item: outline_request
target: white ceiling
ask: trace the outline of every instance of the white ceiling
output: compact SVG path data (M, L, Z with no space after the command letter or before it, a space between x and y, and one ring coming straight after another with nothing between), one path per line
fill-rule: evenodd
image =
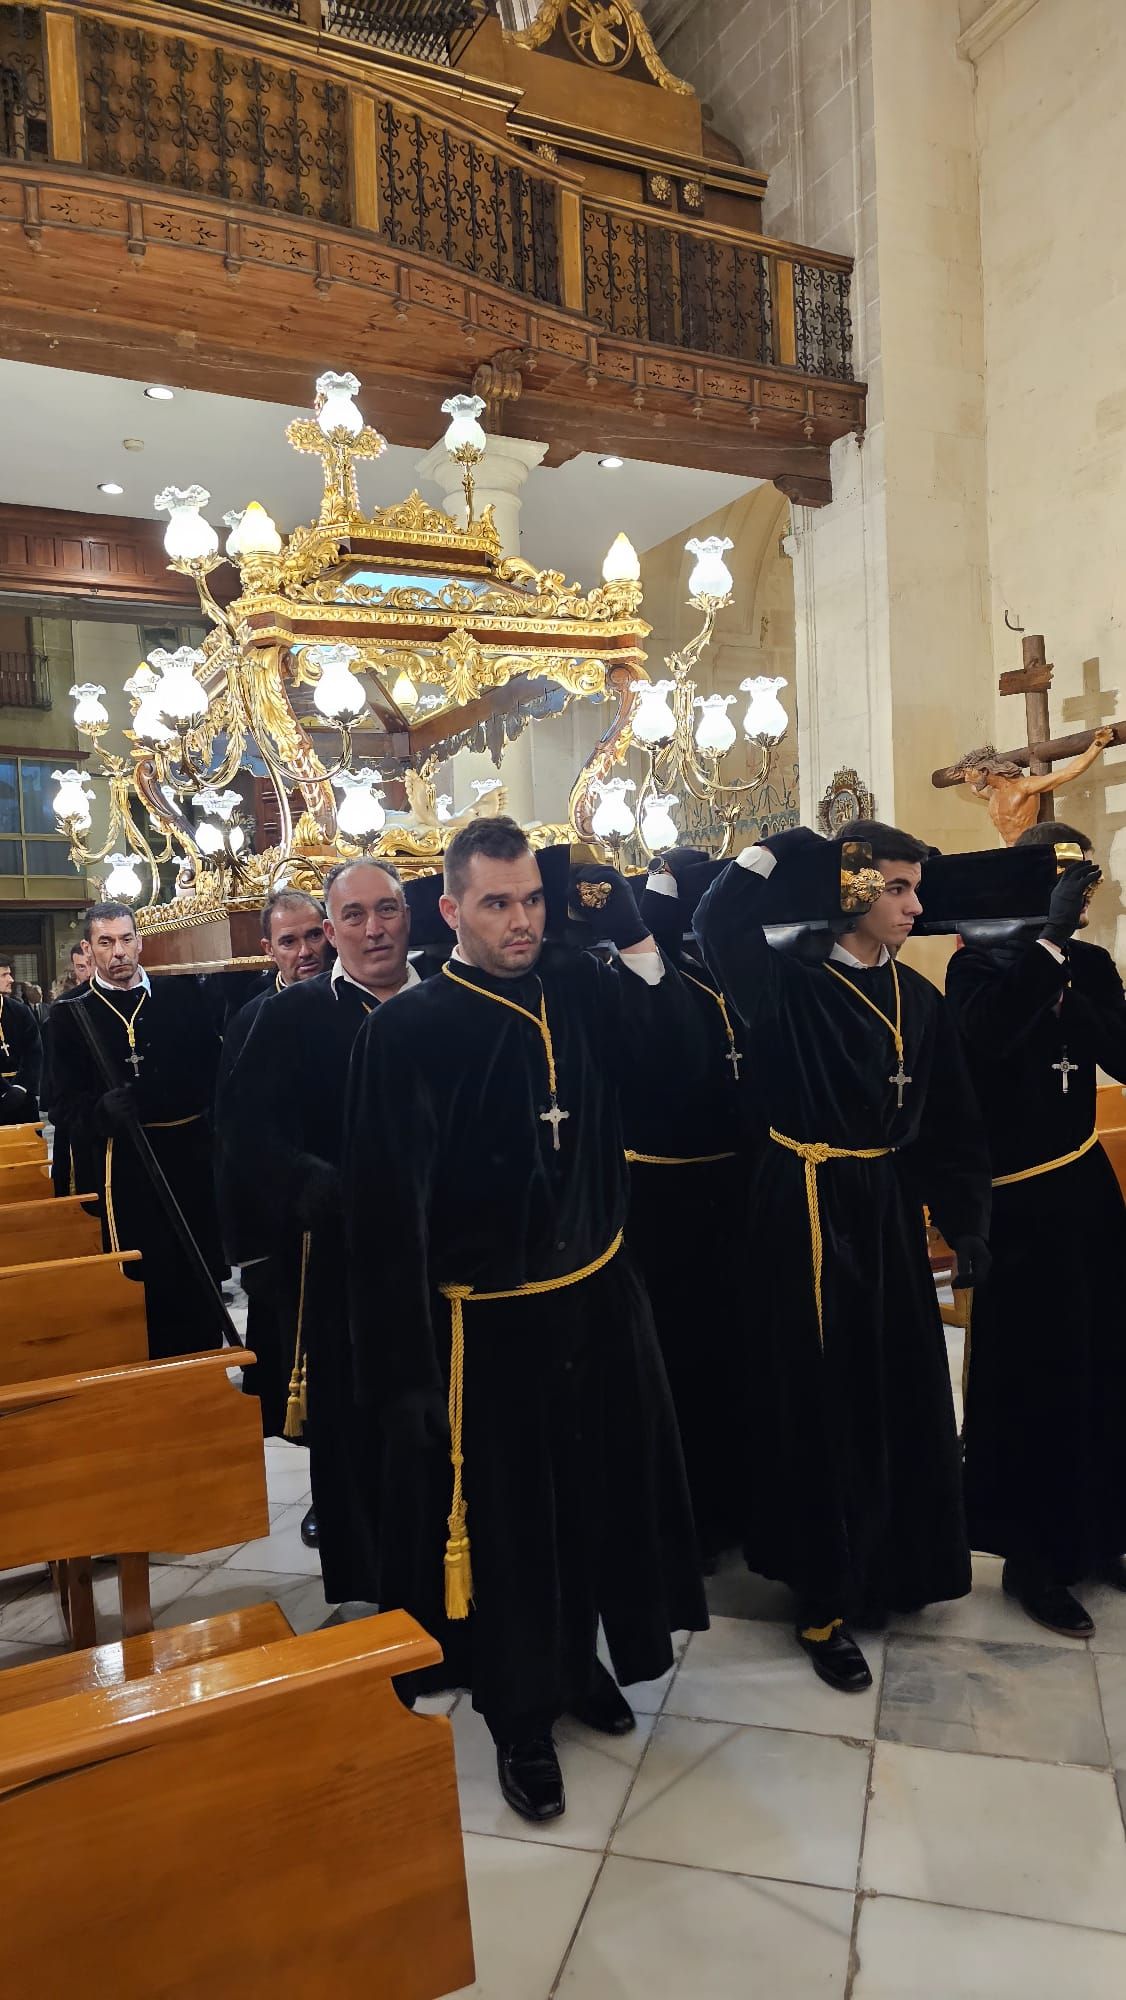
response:
M153 496L166 485L200 483L212 493L207 515L218 527L224 513L257 498L285 531L316 516L320 493L320 468L314 459L294 453L284 440L285 425L299 410L179 388L171 402L146 399L145 384L20 362L0 361L0 502L134 516L153 515ZM617 531L624 530L641 553L690 527L761 482L752 479L631 459L618 471L603 470L593 454L582 454L560 468L534 470L524 493L521 554L539 567L556 567L589 584L597 581L603 556ZM418 476L419 452L391 445L377 463L358 467L361 500L371 508L401 499L416 485L436 503L438 490ZM97 490L102 481L117 481L125 490L119 498ZM140 439L144 450L126 450L124 438ZM446 421L435 411L435 438Z

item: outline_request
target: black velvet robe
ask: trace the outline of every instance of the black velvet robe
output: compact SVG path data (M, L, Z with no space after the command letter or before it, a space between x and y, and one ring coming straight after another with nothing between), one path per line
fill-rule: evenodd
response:
M464 1474L476 1602L468 1621L448 1622L443 1609L443 1559L452 1486L448 1452L436 1445L419 1458L390 1426L382 1529L384 1604L408 1608L444 1646L445 1666L421 1678L423 1685L465 1685L496 1730L524 1717L552 1718L588 1688L599 1615L622 1683L656 1677L671 1663L670 1632L706 1624L679 1437L651 1313L628 1250L622 1250L595 1277L540 1296L465 1304ZM532 976L501 981L458 963L459 983L443 974L389 1003L361 1032L353 1062L345 1178L353 1263L353 1330L361 1391L376 1423L394 1397L421 1390L447 1394L451 1318L442 1283L497 1291L576 1272L604 1253L626 1221L628 1188L616 1078L624 1058L625 1026L616 977L589 955L552 951ZM549 1104L545 1051L537 1027L485 995L538 1007L541 977L557 1065L562 1124L558 1153L541 1115Z
M790 1582L811 1622L961 1596L971 1587L959 1454L945 1342L926 1250L922 1208L927 1202L947 1238L987 1234L989 1171L983 1131L955 1030L932 983L899 965L908 1086L902 1111L889 1079L896 1066L891 1032L821 964L806 964L772 949L756 919L765 882L733 862L704 895L695 924L708 961L743 1020L750 1059L750 1095L762 1142L752 1174L744 1310L757 1383L758 1419L747 1469L750 1502L744 1543L751 1568ZM889 1146L895 1151L880 1159L828 1161L817 1173L823 1245L824 1345L819 1337L803 1161L768 1138L770 1126L795 1140L855 1149ZM894 999L890 966L845 975L893 1019Z
M251 1241L271 1263L271 1303L278 1316L286 1389L296 1349L303 1229L296 1206L310 1158L340 1169L346 1081L354 1038L378 1002L344 979L334 987L328 973L263 998L224 1086L221 1105L223 1173L241 1181L246 1197L239 1209ZM329 1602L380 1600L375 1539L380 1462L357 1415L348 1332L343 1216L310 1231L302 1320L307 1390L307 1441L325 1595Z
M147 1136L200 1250L218 1283L224 1270L214 1196L211 1118L219 1045L199 984L191 977L157 977L137 1017L136 1044L142 1067L134 1080L124 1017L136 1013L143 988L122 993L90 985L65 1005L56 1005L48 1016L53 1100L77 1157L95 1173L106 1249L111 1248L114 1226L119 1247L140 1249L143 1263L123 1267L144 1281L150 1353L153 1359L222 1345L217 1315L205 1298L127 1131L117 1132L109 1142L98 1128L97 1105L108 1089L77 1021L81 1009L108 1058L115 1084L131 1086Z
M258 1398L265 1437L283 1435L293 1360L291 1315L294 1275L288 1269L280 1273L275 1267L279 1253L272 1234L264 1234L253 1178L247 1179L244 1148L237 1143L236 1125L226 1110L235 1068L265 998L281 990L275 973L263 974L252 997L232 1013L220 1006L218 1013L226 1018L216 1094L216 1191L225 1252L232 1266L237 1266L248 1303L246 1340L257 1359L243 1369L243 1391ZM273 1241L274 1258L268 1253Z
M44 1060L41 1094L42 1103L53 1128L51 1148L51 1179L56 1196L93 1193L99 1184L99 1166L102 1149L100 1140L96 1146L76 1144L74 1134L58 1105L51 1058L54 1045L53 1018L57 1010L83 996L87 981L62 993L50 1005L43 1035Z
M993 1192L992 1277L975 1299L964 1435L968 1523L973 1547L1046 1564L1059 1582L1076 1582L1105 1558L1126 1551L1126 1341L1123 1337L1122 1275L1126 1266L1126 1209L1112 1168L1100 1144L1073 1165ZM1038 943L994 954L974 945L955 953L946 976L949 1002L961 1031L985 1115L994 1173L1000 1177L1077 1150L1095 1129L1096 1064L1126 1082L1126 997L1112 957L1097 947L1073 941L1063 967ZM1057 1068L1065 1056L1071 1064L1066 1095Z
M630 1161L630 1192L626 1238L648 1293L678 1419L701 1554L706 1561L738 1542L744 1525L742 1499L749 1414L749 1377L738 1301L744 1284L748 1159L742 1139L741 1091L713 981L702 964L678 950L664 952L665 981L653 988L615 961L628 1031L622 1074L622 1114L626 1148L645 1157Z
M42 1038L38 1019L30 1007L12 995L0 995L0 1125L12 1125L35 1122L39 1115L39 1095L42 1067Z

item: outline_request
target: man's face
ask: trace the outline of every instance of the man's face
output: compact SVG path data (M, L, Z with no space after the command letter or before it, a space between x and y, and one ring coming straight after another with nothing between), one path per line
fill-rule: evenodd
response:
M373 863L352 867L331 889L325 933L337 951L345 973L375 994L396 993L405 981L411 917L400 888L384 870Z
M469 963L498 977L518 977L535 967L541 952L547 914L542 881L534 854L528 852L511 860L497 860L478 853L470 859L464 888L457 898L444 894L439 905L445 921L456 931L461 952Z
M855 932L894 953L906 942L922 909L917 893L922 871L920 863L882 860L875 858L874 865L884 877L886 885L884 892L872 908L854 926Z
M84 939L80 946L71 950L70 957L71 969L76 982L80 984L87 983L91 975L93 962L89 945Z
M142 942L131 917L96 920L90 940L94 967L103 980L113 986L125 989L133 983L141 957Z
M313 905L309 904L290 908L276 907L270 918L270 938L262 940L262 950L274 960L285 986L315 977L324 970L329 948L323 922Z
M14 977L12 967L3 964L0 968L0 995L6 995L12 993Z

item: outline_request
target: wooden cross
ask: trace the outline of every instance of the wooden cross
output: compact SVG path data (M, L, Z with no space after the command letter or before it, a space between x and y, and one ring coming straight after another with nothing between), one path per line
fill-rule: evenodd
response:
M540 1114L540 1121L551 1124L553 1132L553 1149L558 1153L561 1149L559 1127L561 1123L569 1118L570 1113L560 1108L557 1102L553 1097L550 1109Z
M1070 1073L1077 1072L1081 1066L1076 1063L1072 1063L1065 1051L1061 1060L1052 1065L1053 1070L1061 1074L1062 1091L1065 1096L1069 1093L1069 1079Z

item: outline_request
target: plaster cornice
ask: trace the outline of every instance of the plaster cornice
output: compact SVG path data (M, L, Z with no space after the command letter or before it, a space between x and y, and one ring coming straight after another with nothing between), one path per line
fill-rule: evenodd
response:
M1037 0L992 0L977 20L958 37L956 45L958 55L974 64L1020 20L1037 4Z

